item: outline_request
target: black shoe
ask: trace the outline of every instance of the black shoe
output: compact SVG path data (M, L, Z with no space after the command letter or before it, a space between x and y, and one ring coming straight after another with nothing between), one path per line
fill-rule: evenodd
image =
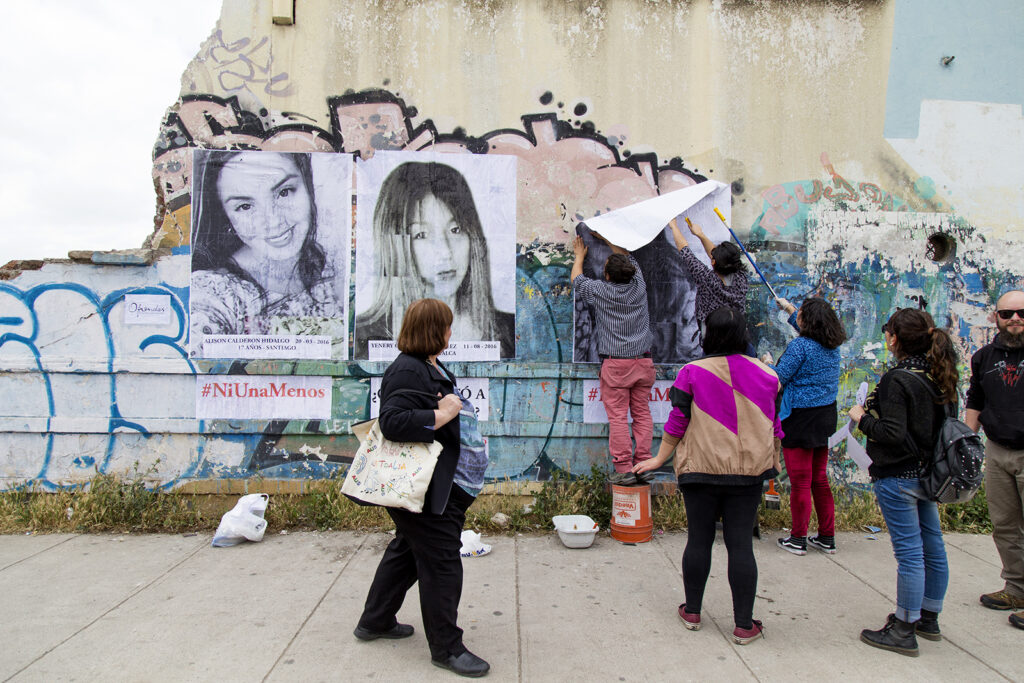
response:
M641 485L650 483L654 481L656 476L654 471L646 471L635 475L637 480Z
M882 629L876 630L863 629L859 639L871 646L899 653L908 656L917 657L919 653L915 632L915 625L898 619L894 615L890 615Z
M807 543L808 545L828 554L835 554L837 549L836 548L834 537L823 537L819 535L807 539Z
M432 658L432 662L436 667L447 669L459 675L467 677L481 677L487 674L490 668L488 663L467 650L459 655L450 655L445 659L441 660Z
M379 638L392 639L399 639L412 636L414 632L413 626L404 624L396 623L396 625L390 629L380 632L374 631L358 626L354 630L355 637L364 641L371 641Z
M777 544L780 548L793 554L801 556L806 555L807 551L806 549L807 541L805 537L798 537L788 536L790 537L777 539Z
M635 486L637 483L637 476L631 470L626 472L616 472L611 474L608 478L609 483L613 485L626 486Z
M921 609L921 619L915 623L916 631L916 635L934 641L941 641L942 638L938 621L938 613Z

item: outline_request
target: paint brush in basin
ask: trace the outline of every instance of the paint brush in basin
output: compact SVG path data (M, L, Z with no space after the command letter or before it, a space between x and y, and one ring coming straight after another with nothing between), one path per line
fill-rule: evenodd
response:
M755 270L757 274L769 290L774 298L779 298L775 291L771 286L763 274L754 260L750 255L743 244L732 229L718 208L714 207L715 212L728 230L732 237Z

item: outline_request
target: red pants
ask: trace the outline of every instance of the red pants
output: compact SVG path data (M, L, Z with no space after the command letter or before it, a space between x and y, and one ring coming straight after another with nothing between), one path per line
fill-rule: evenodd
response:
M653 435L653 422L649 404L650 393L655 380L655 370L651 358L623 359L608 358L603 361L600 372L601 399L609 419L609 448L615 470L619 472L628 472L634 464L650 458ZM631 413L633 421L633 436L636 446L634 456L628 419Z
M792 521L791 535L795 537L806 537L812 504L817 515L818 525L818 534L825 536L835 536L835 521L834 500L829 484L826 470L828 450L825 446L813 449L783 447L783 455L791 486L790 502Z

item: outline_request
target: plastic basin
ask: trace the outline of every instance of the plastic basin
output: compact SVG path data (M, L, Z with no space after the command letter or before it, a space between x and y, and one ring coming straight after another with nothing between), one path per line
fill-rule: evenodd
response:
M587 515L560 515L552 517L552 522L563 544L569 548L586 548L592 545L598 529L597 523Z

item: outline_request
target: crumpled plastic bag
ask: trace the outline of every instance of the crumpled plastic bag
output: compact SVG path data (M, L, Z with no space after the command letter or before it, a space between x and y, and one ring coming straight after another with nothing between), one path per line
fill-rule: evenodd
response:
M467 529L462 532L461 537L462 546L460 551L461 557L476 557L485 555L491 552L492 548L490 545L481 542L481 534Z
M246 541L258 542L263 540L267 525L264 515L269 499L268 494L248 494L241 497L232 509L224 514L220 522L212 542L212 547L231 547Z

